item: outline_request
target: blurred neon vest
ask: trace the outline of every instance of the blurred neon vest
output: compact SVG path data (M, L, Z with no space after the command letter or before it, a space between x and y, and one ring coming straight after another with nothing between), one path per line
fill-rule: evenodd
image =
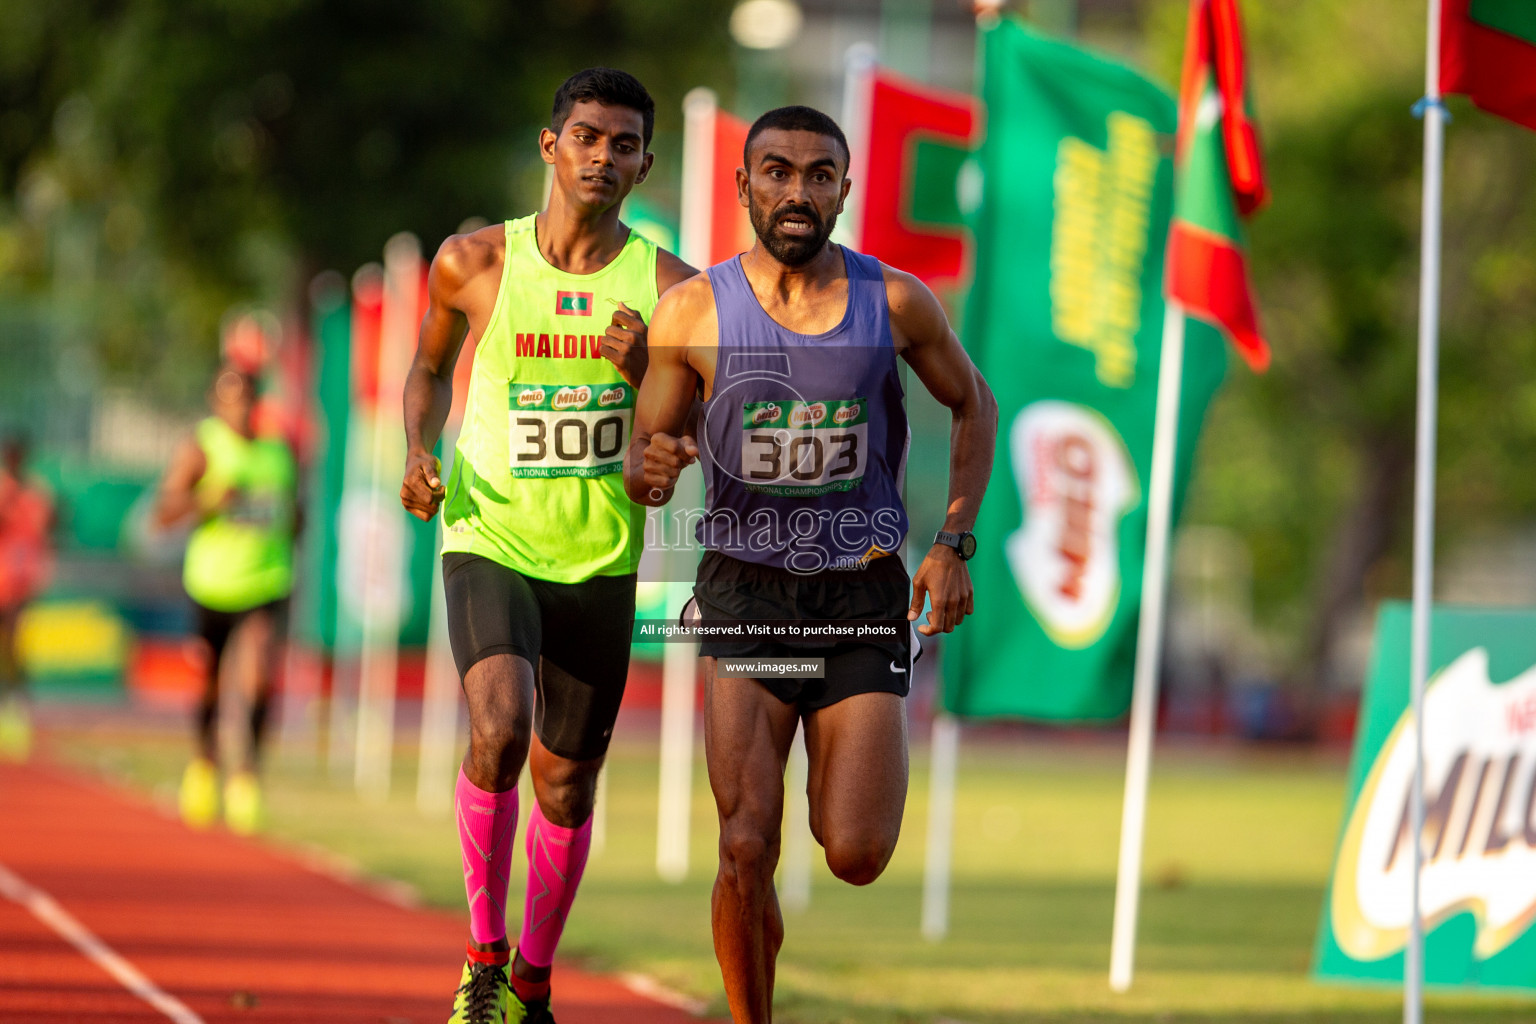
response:
M215 611L232 612L244 611L286 597L292 590L296 468L291 452L283 441L265 438L247 439L219 417L209 417L198 424L195 437L206 458L206 469L195 487L200 506L218 508L192 531L186 551L183 575L185 590L194 601Z

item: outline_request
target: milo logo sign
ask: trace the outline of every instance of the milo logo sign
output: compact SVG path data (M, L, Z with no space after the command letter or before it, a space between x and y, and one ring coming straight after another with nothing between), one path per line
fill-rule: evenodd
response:
M781 414L781 408L776 404L769 403L758 408L751 414L751 421L753 426L758 426L778 419Z
M790 423L792 427L817 426L827 417L827 406L825 402L817 402L811 404L798 406L791 412Z
M833 423L840 426L855 420L861 412L861 403L852 403L839 408L833 415Z
M552 408L556 410L566 410L585 406L591 401L592 389L588 386L584 385L577 387L565 387L556 392L552 402Z
M626 399L627 391L623 386L616 386L602 392L598 398L598 403L600 407L608 407L622 403Z
M1024 407L1015 419L1009 435L1010 456L1021 500L1024 521L1004 542L1011 571L1024 601L1054 643L1069 650L1087 648L1102 638L1114 615L1121 591L1119 528L1122 517L1140 500L1135 470L1124 443L1109 421L1089 407L1051 399Z
M543 403L546 396L545 390L541 387L527 389L519 393L517 397L517 403L519 407L533 407Z
M1428 683L1424 703L1424 747L1421 906L1426 935L1426 980L1436 984L1536 987L1532 942L1522 942L1536 919L1536 612L1448 609L1435 612L1431 647L1441 666ZM1413 856L1411 819L1415 762L1414 720L1408 697L1409 606L1395 603L1381 612L1352 771L1352 790L1318 943L1317 973L1330 977L1398 978L1410 927Z

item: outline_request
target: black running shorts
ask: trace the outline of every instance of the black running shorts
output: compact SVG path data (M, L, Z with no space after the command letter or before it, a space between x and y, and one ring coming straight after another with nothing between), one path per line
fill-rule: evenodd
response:
M759 621L905 620L911 597L910 580L898 556L874 558L864 568L831 570L807 574L740 560L713 550L707 550L699 567L693 596L703 623L741 623ZM825 658L824 678L755 677L757 682L786 704L794 703L803 711L825 708L857 693L888 692L908 696L915 644L910 629L900 629L900 640L888 642L847 641L818 645L764 641L703 640L699 653L711 657L792 657Z
M513 654L533 665L537 696L533 729L546 749L569 760L591 760L606 753L627 679L635 606L636 575L600 576L568 585L529 577L489 559L469 553L449 552L442 556L450 642L461 680L478 661L495 654ZM540 659L572 678L547 687Z
M190 600L193 612L195 634L209 644L213 651L215 663L221 658L231 635L250 615L268 614L274 617L274 635L280 643L285 635L289 602L289 598L285 597L252 608L231 612L214 610Z

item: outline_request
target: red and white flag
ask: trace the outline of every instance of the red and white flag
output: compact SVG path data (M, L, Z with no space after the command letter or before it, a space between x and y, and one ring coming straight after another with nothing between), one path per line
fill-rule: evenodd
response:
M685 119L679 256L699 269L718 263L749 249L755 240L748 212L739 202L734 171L741 166L749 124L719 108L714 92L700 87L689 92L684 102Z

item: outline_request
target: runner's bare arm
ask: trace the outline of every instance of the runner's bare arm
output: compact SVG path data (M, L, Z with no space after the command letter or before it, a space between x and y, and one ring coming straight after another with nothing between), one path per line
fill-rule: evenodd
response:
M625 380L633 386L638 387L645 374L648 364L648 330L643 318L626 304L620 303L613 313L601 345L602 354L612 362ZM698 272L666 249L657 249L656 282L658 297L674 285L695 276Z
M401 498L403 506L420 520L431 520L444 496L438 461L432 453L451 408L453 393L453 371L469 325L464 311L466 286L494 260L494 252L470 234L447 238L432 261L428 277L429 304L420 328L418 346L405 382L403 400L407 455Z
M640 387L637 399L634 434L626 456L624 474L626 491L636 503L658 506L667 503L681 471L697 457L698 451L694 438L687 433L696 414L695 405L700 376L689 359L691 342L708 326L701 321L713 317L713 297L706 274L699 274L669 290L659 302L652 319L650 342L650 367Z
M909 274L886 267L885 275L892 333L898 349L929 392L952 413L949 492L943 529L949 532L969 531L974 525L992 468L998 418L997 404L987 384L958 341L936 296L920 281ZM973 591L966 566L952 546L933 544L913 578L913 599L908 618L915 621L921 610L925 593L932 605L926 625L917 626L924 635L950 631L974 609Z
M152 515L155 526L165 528L180 522L198 510L196 486L206 470L206 457L200 445L189 436L178 445L159 487Z

